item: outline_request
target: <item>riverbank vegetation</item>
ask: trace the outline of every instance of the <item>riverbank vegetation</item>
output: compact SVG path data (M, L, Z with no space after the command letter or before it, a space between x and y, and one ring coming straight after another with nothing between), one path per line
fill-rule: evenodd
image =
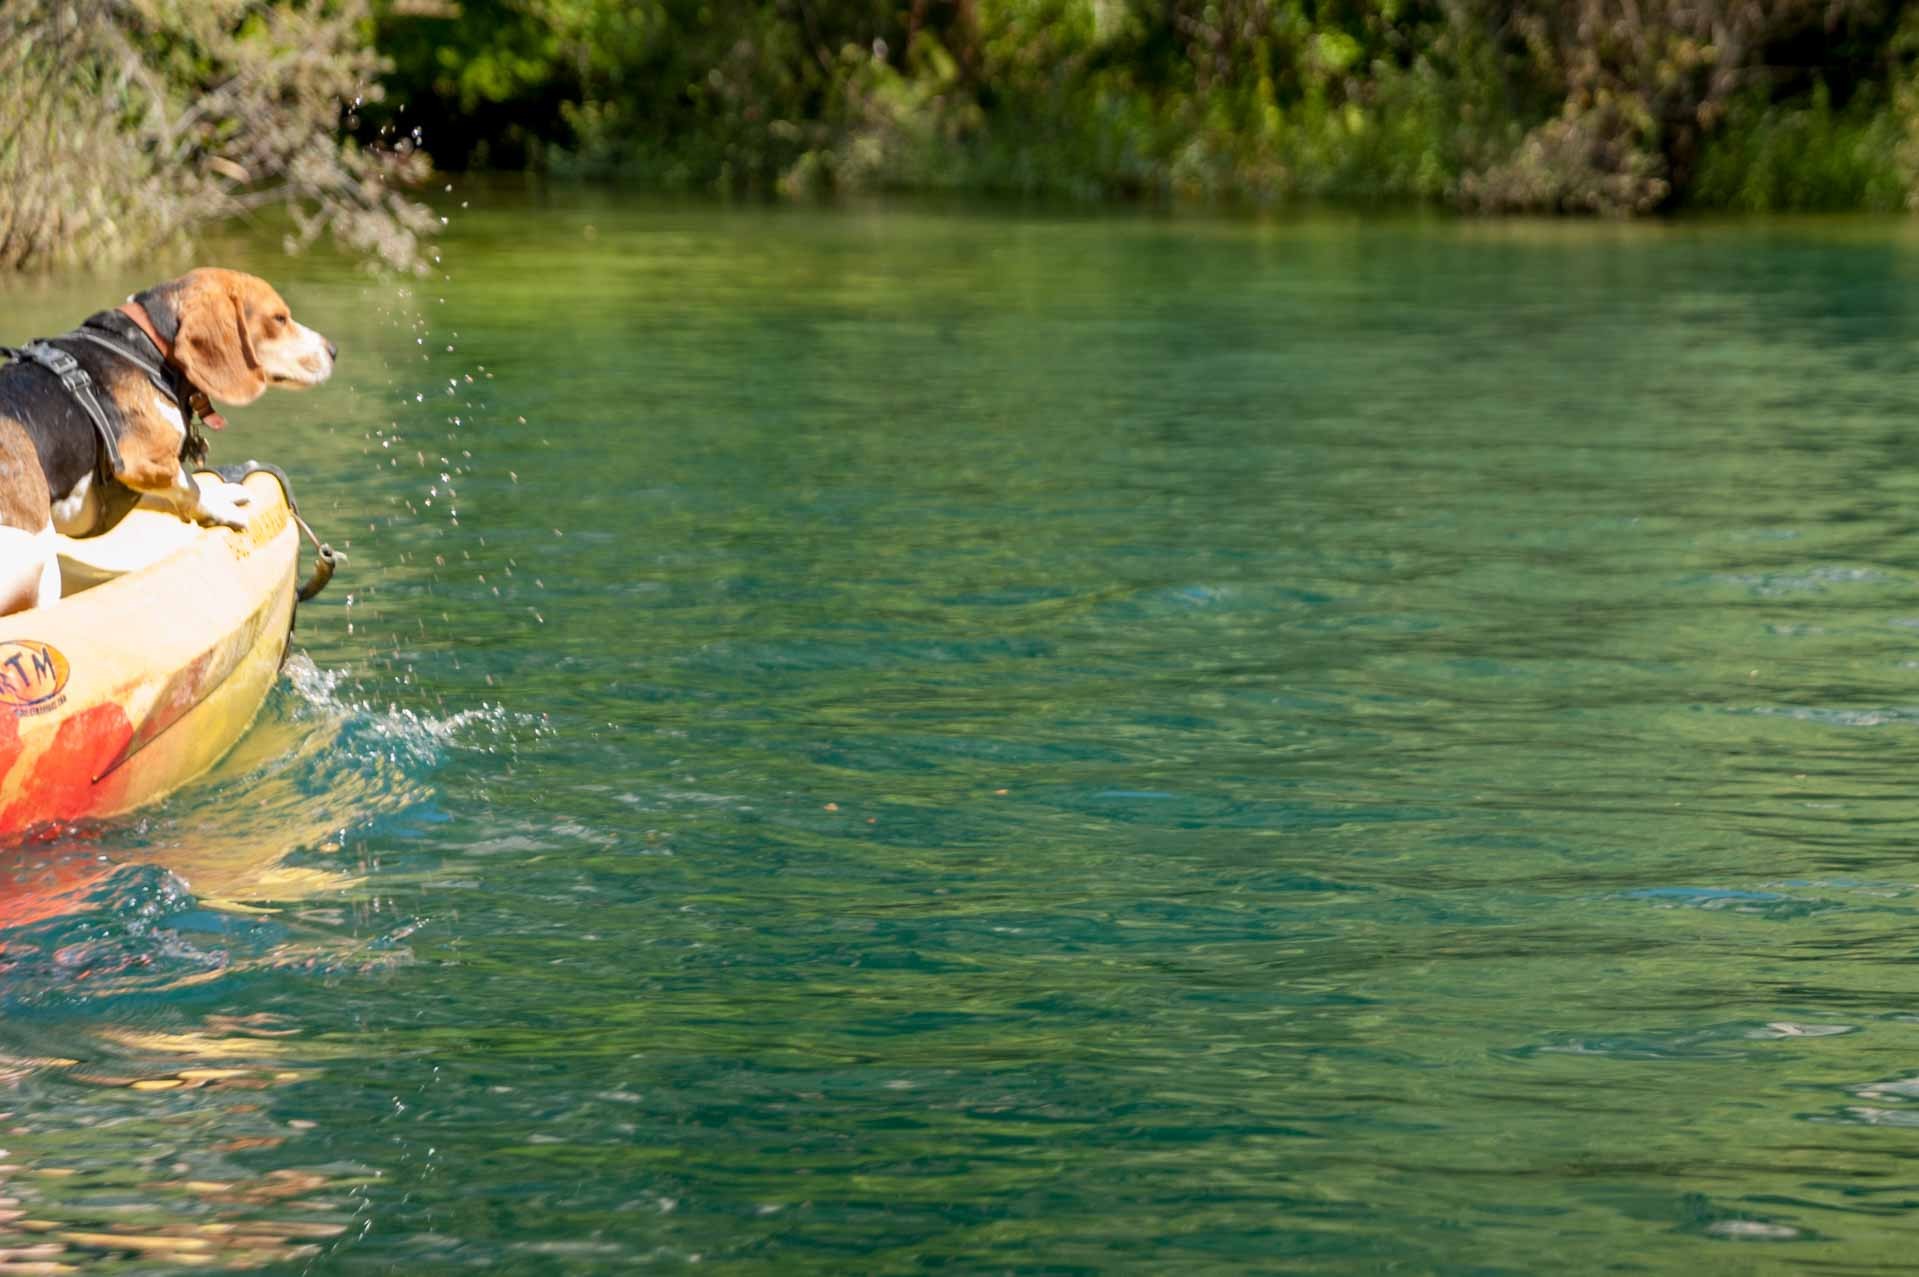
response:
M1432 200L1471 210L1635 214L1691 205L1752 209L1907 208L1919 187L1919 20L1904 5L1873 0L884 0L377 0L374 41L394 62L386 82L443 163L636 178L654 185L745 190L968 189L1092 197L1167 196Z
M182 236L195 225L275 207L286 211L289 241L300 245L328 232L352 248L401 268L416 266L432 216L403 191L427 170L410 139L356 141L345 134L354 104L379 99L383 64L367 42L368 15L353 3L258 3L253 0L0 0L0 269L28 269L129 258Z
M396 264L412 262L431 219L399 189L424 173L423 145L441 167L621 178L655 187L801 196L863 190L957 190L1084 198L1427 201L1468 211L1636 215L1693 206L1757 211L1919 207L1919 6L1870 0L0 0L0 268L135 253L200 221L282 204L300 241L327 230Z

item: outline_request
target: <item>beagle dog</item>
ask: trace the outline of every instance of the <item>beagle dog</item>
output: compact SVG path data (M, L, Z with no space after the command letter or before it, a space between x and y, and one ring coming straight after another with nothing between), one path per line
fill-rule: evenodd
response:
M115 309L98 313L64 336L30 344L0 371L0 616L58 601L60 582L54 536L91 537L112 528L143 496L157 498L182 518L205 526L246 527L248 495L237 483L202 491L187 468L204 457L207 446L192 422L196 413L213 430L225 425L209 401L244 406L272 386L295 388L317 385L330 377L338 349L322 335L293 320L285 302L264 279L226 269L199 269L140 293Z

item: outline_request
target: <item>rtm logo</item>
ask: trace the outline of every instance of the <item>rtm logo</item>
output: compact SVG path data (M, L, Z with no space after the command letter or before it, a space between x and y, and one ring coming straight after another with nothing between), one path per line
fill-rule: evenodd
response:
M58 649L37 640L0 641L0 705L18 710L44 705L60 695L68 680L70 669L68 660Z

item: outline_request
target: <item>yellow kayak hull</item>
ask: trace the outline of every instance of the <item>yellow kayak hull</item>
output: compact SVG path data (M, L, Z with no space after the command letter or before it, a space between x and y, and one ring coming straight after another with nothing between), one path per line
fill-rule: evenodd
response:
M0 834L11 834L51 821L106 817L156 801L211 767L245 734L277 677L293 623L300 537L280 482L269 472L254 472L244 481L253 498L246 531L197 528L162 510L140 507L104 536L60 543L65 597L53 606L0 618Z

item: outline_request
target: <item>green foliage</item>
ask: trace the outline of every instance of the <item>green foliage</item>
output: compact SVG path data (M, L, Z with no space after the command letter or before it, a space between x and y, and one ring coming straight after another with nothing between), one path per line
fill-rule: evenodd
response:
M1842 110L1835 109L1822 83L1806 102L1779 108L1755 101L1742 102L1702 153L1688 198L1697 205L1752 212L1861 210L1896 211L1905 209L1914 183L1905 152L1905 121L1893 104L1875 94L1863 94Z
M427 211L393 189L423 166L410 147L361 146L341 137L342 110L380 95L380 61L365 44L358 5L314 0L0 0L0 269L24 269L127 257L188 233L196 225L272 206L290 213L296 245L327 231L354 248L406 268L419 265L419 237L432 222Z
M1636 0L1258 0L649 0L377 0L375 38L395 64L387 82L408 108L381 121L389 128L419 124L440 162L633 177L658 186L756 190L961 189L1076 196L1442 200L1483 210L1641 213L1683 201L1737 207L1904 207L1914 184L1907 125L1919 96L1905 90L1915 41L1891 0Z

